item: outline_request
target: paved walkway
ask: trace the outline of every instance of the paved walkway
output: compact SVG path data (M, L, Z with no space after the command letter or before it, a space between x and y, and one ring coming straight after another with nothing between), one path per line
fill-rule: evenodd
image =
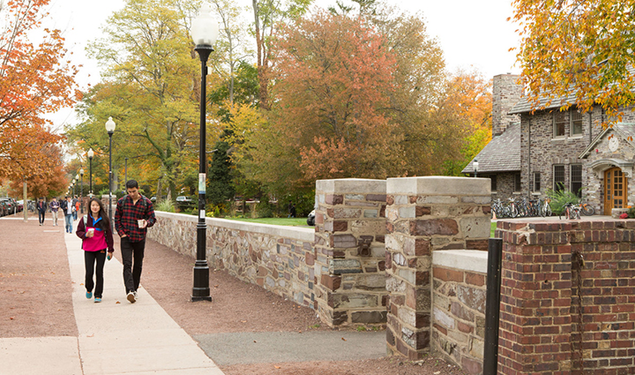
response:
M103 374L173 374L194 375L199 374L220 375L224 374L198 345L158 304L142 287L138 292L140 298L132 305L125 299L121 264L114 258L106 264L104 271L105 285L103 302L99 304L85 298L83 252L80 239L74 234L65 234L65 238L73 288L72 300L79 337L0 338L0 375L43 374L78 375ZM49 230L62 231L61 227Z

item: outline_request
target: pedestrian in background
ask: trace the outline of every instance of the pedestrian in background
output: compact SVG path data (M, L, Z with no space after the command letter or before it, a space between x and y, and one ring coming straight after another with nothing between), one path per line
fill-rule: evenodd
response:
M85 270L85 278L86 298L92 298L94 289L94 302L97 303L101 302L103 290L103 270L106 259L110 260L114 251L112 230L108 216L104 209L102 202L96 198L91 198L89 204L89 214L84 216L79 222L76 233L77 236L82 239L82 249L84 250ZM93 281L93 273L95 276L96 281Z
M77 220L77 212L79 211L80 207L80 202L77 196L74 196L73 200L72 201L74 207L73 218L74 221Z
M58 211L60 207L60 205L56 198L54 197L51 202L49 206L51 211L53 220L53 224L54 226L58 226Z
M70 196L65 196L66 199L60 203L60 209L64 212L65 218L65 225L66 233L72 233L73 221L73 214L75 211L75 207Z
M46 210L47 210L47 205L43 198L39 198L37 205L39 224L41 227L44 223Z
M115 227L121 239L120 241L123 266L123 275L127 298L130 303L136 302L137 297L137 290L139 286L142 269L147 228L153 226L156 221L152 203L148 198L140 194L137 181L133 180L126 181L126 189L128 194L118 200L115 215Z

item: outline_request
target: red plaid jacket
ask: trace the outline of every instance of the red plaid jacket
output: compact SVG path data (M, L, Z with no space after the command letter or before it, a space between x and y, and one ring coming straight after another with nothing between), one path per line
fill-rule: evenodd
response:
M134 204L132 199L127 195L118 200L115 215L115 228L119 236L128 235L130 242L138 242L145 239L147 228L138 228L138 220L143 219L147 220L147 227L152 227L156 221L152 203L147 197L143 196Z

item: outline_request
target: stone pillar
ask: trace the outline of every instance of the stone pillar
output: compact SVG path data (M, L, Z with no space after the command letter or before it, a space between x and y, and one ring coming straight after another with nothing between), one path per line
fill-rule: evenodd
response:
M384 239L386 228L385 210L386 198L386 180L349 179L316 181L316 193L315 262L314 266L316 299L315 306L322 320L330 326L371 324L369 325L385 324L386 318L385 248Z
M386 263L387 289L389 293L387 328L387 344L389 352L403 354L413 361L422 358L424 353L429 352L432 327L431 303L431 275L432 253L437 250L458 249L486 250L490 231L490 179L451 177L416 177L387 179L387 208Z

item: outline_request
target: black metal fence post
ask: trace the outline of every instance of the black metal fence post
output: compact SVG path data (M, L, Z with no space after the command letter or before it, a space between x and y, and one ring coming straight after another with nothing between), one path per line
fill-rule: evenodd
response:
M488 265L487 282L486 303L484 356L483 371L483 375L497 375L498 355L499 321L500 298L501 276L502 239L498 238L490 238L488 246Z

